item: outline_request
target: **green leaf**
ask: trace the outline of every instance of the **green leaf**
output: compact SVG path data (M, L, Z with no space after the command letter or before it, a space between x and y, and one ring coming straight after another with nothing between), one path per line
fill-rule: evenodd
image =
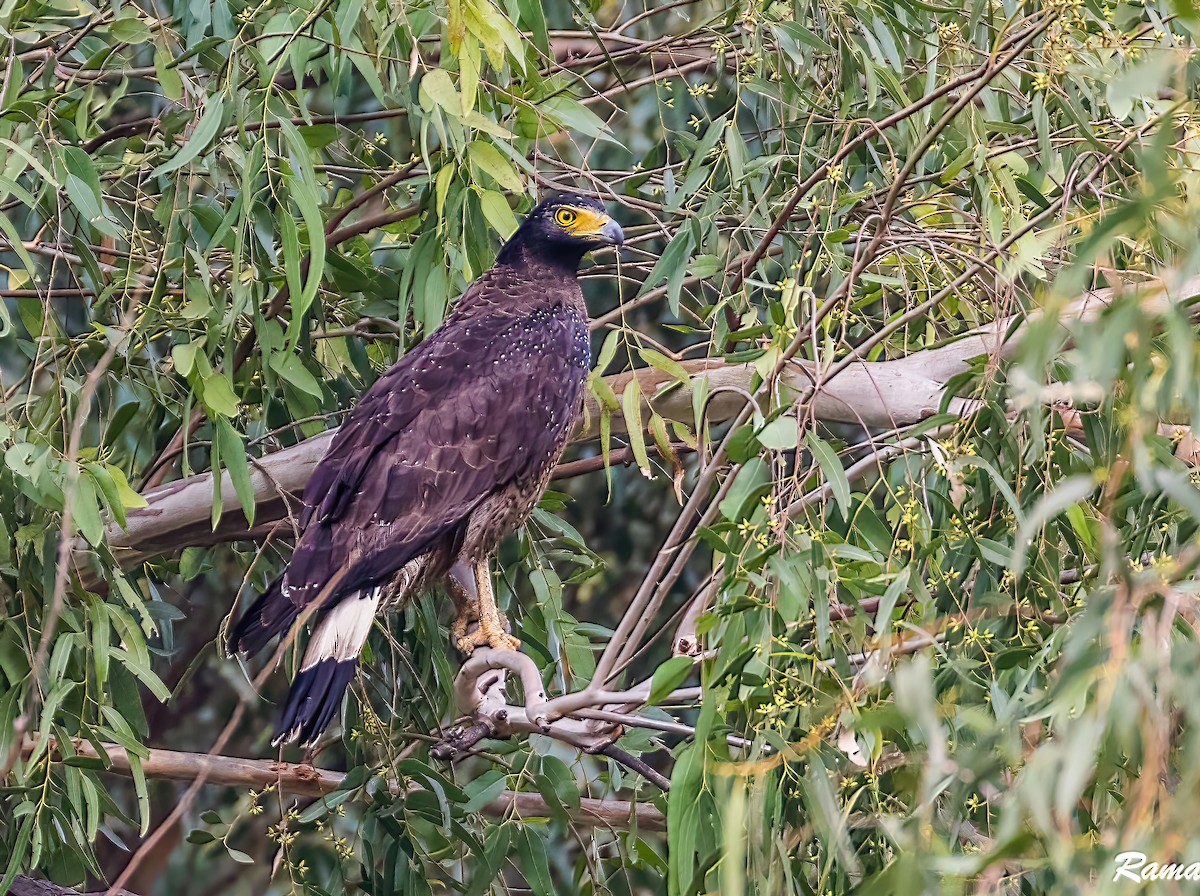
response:
M682 228L676 234L662 254L637 294L642 296L664 281L669 281L669 285L682 282L682 274L684 273L693 248L693 236L690 228ZM673 315L679 313L679 289L673 287L668 290L668 297Z
M708 279L713 277L723 269L724 265L721 258L712 254L701 254L693 257L691 264L691 272L693 276L703 279Z
M208 97L204 113L183 148L170 160L152 171L150 177L159 177L182 168L206 150L222 128L225 111L225 100L222 94L213 94Z
M650 417L649 428L656 448L661 457L671 462L673 466L679 468L677 455L671 443L670 437L667 431L665 421L659 414L652 412Z
M314 376L304 365L299 357L287 351L272 353L270 360L270 367L283 379L300 390L317 398L321 398L323 394L320 385Z
M347 55L364 82L370 87L374 98L381 103L386 102L389 93L383 84L376 66L376 61L363 49L361 40L349 32L346 44Z
M147 24L138 17L136 12L126 6L126 11L114 21L110 29L112 36L122 43L134 45L144 43L151 39L152 33Z
M178 344L172 347L171 352L172 359L178 372L185 377L189 376L194 367L197 352L201 346L195 342L191 343Z
M73 173L68 173L64 185L68 196L78 212L88 223L107 235L118 238L121 232L113 221L98 189L94 189L87 181Z
M467 126L486 133L495 138L504 140L511 139L515 136L508 130L491 119L485 117L474 110L465 113L461 120Z
M831 446L810 430L806 438L806 444L817 462L823 477L830 487L843 519L849 519L850 487L844 468Z
M638 379L635 375L627 383L622 395L622 407L628 436L635 461L644 476L652 479L652 474L645 439L645 424L642 414L641 387Z
M508 239L518 227L518 223L510 208L506 199L501 193L491 190L485 190L480 197L481 207L490 226L504 239Z
M93 222L103 218L103 213L100 207L99 199L82 179L73 174L68 174L65 183L65 189L70 199L85 220Z
M215 372L203 377L203 401L207 408L214 413L230 417L238 416L239 410L238 399L224 374Z
M90 623L92 632L91 645L93 662L96 673L96 685L102 691L107 685L110 659L109 642L110 627L107 611L107 606L101 603L92 608Z
M880 637L886 636L890 632L892 625L891 615L900 596L908 586L912 571L912 566L905 566L891 583L879 602L876 613L874 627Z
M833 46L817 34L794 21L778 23L771 26L778 36L785 36L822 53L832 54L836 52Z
M497 799L503 791L505 786L505 775L497 770L493 769L483 773L480 777L466 785L463 789L469 798L463 809L467 813L479 812L482 808Z
M170 698L170 691L157 675L153 672L149 666L130 652L120 647L111 647L112 657L117 659L142 682L153 695L161 702L166 703Z
M151 820L151 812L146 775L142 763L142 758L133 753L127 753L128 757L131 775L133 779L138 807L138 814L141 821L139 833L144 838L149 831Z
M648 702L651 706L657 704L680 686L690 676L695 664L693 658L685 656L669 658L657 668L653 674Z
M674 378L680 385L687 386L691 380L691 376L687 369L680 363L656 350L652 349L639 348L639 355L646 363Z
M456 169L450 165L444 165L437 173L435 184L435 194L436 200L435 207L439 219L443 218L446 200L451 187L455 181Z
M253 526L256 504L247 456L242 439L227 419L220 417L215 420L216 433L221 461L229 474L249 525Z
M83 466L87 474L91 476L103 499L104 504L112 514L114 519L120 526L124 527L126 522L123 503L115 481L104 464L86 463Z
M769 485L771 480L769 465L760 457L754 455L736 470L734 482L721 502L720 511L727 520L738 521L748 502Z
M463 108L460 96L454 86L449 74L444 69L432 69L421 79L419 92L422 106L427 112L439 107L455 118L461 119L463 115Z
M1010 566L1014 577L1019 578L1025 569L1029 549L1033 544L1035 534L1049 521L1092 494L1096 487L1094 476L1087 474L1077 474L1066 478L1040 497L1037 502L1028 512L1017 531Z
M27 165L35 170L41 179L52 189L57 190L61 185L52 170L45 165L29 147L0 136L0 145L8 151L9 161L4 169L10 177L15 178L19 175L23 167ZM86 159L90 158L82 150L75 147L64 147L64 162L68 170L72 170L71 158L76 154ZM17 162L18 168L11 167L11 162L14 158Z
M767 424L757 432L755 437L764 448L775 450L791 450L796 448L798 444L798 428L796 419L787 415L779 417Z
M704 892L703 881L704 868L698 867L698 858L705 858L701 852L716 819L716 806L706 781L707 761L711 750L709 739L718 707L724 705L727 692L719 688L712 688L707 692L696 722L696 733L693 741L681 748L671 775L671 785L667 798L667 817L668 869L667 892L671 896Z
M296 170L285 175L290 197L299 210L307 231L308 253L308 273L300 295L293 294L291 300L293 314L288 336L289 345L295 347L305 329L299 325L315 298L324 275L326 251L326 242L320 198L317 187L317 176L310 157L311 151L297 128L285 119L280 119L280 129L288 146Z
M522 825L518 834L518 850L521 860L521 871L536 896L557 896L549 871L549 861L545 845L538 828L531 825Z
M37 267L33 261L32 257L24 246L22 237L7 215L0 211L0 230L8 240L8 244L12 246L12 250L24 266L26 272L32 274L37 271ZM6 302L0 302L0 337L7 334L11 328L11 317L8 311Z
M542 757L542 771L546 778L550 782L557 800L568 808L577 809L580 805L581 801L578 784L575 776L567 764L557 757L552 755Z
M177 102L183 98L183 86L182 79L171 57L162 49L156 48L153 59L156 76L165 96L170 100Z
M91 546L99 546L104 541L104 526L99 507L99 498L93 478L84 471L80 471L72 499L72 515L76 527Z
M527 30L531 31L534 44L543 57L551 56L546 18L541 0L517 0L521 20Z
M524 186L519 175L510 161L488 142L481 140L475 140L468 149L468 159L476 170L485 173L503 189L518 193L524 190Z
M509 859L515 826L508 824L490 824L488 828L483 850L478 862L473 869L471 887L465 891L467 896L481 896L492 891L492 884L501 869ZM403 892L396 890L386 890L387 894Z
M601 376L615 358L617 349L623 335L621 329L613 329L608 332L602 345L593 373Z
M147 508L149 504L146 498L131 487L123 471L120 468L107 463L104 468L115 484L120 504L125 510Z
M558 125L575 130L584 135L606 141L618 145L622 145L613 135L604 121L574 98L560 94L542 101L537 107L538 112L554 121Z
M12 851L10 855L3 879L0 879L0 893L8 893L12 884L23 866L27 858L26 853L28 849L36 817L36 813L30 812L23 819L18 829Z
M277 213L278 227L283 258L282 263L285 281L290 295L297 297L297 302L302 301L303 291L302 275L303 261L299 238L299 232L294 218L286 206L281 205Z

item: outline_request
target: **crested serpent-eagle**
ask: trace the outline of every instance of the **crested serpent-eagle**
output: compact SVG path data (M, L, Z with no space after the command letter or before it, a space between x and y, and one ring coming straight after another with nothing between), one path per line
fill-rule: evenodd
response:
M488 559L503 538L524 523L536 505L580 417L590 358L588 318L576 272L586 251L623 243L623 231L596 200L567 194L538 204L500 252L494 265L465 291L441 327L396 363L359 399L305 488L299 539L287 568L239 619L230 638L232 648L249 655L261 651L274 637L287 634L307 610L314 628L273 742L296 740L311 746L337 715L375 616L384 600L445 581L458 609L450 631L459 650L468 654L477 646L517 649L495 604ZM478 620L478 629L468 634L468 623Z

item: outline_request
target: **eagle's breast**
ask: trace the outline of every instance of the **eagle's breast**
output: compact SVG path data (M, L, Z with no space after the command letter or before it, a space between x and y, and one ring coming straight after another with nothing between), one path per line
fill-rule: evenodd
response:
M577 285L570 283L568 288L544 296L534 308L517 308L497 369L501 372L497 388L514 396L532 396L528 405L510 408L511 425L506 433L507 449L522 455L516 476L487 497L471 515L459 557L472 563L490 554L504 537L522 525L532 513L581 418L584 392L590 363L590 342L587 317Z

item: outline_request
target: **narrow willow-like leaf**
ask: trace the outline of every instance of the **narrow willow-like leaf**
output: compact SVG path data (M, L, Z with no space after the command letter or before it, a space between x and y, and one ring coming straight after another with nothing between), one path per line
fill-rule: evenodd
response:
M196 158L207 149L222 127L225 115L225 97L219 93L207 98L202 116L183 147L168 161L151 171L151 177L159 177L179 170Z

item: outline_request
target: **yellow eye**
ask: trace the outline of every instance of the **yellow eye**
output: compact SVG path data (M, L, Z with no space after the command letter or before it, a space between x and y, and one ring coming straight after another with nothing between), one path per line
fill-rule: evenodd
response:
M559 208L555 213L554 220L561 226L568 227L572 226L576 222L578 217L576 212L568 208Z

